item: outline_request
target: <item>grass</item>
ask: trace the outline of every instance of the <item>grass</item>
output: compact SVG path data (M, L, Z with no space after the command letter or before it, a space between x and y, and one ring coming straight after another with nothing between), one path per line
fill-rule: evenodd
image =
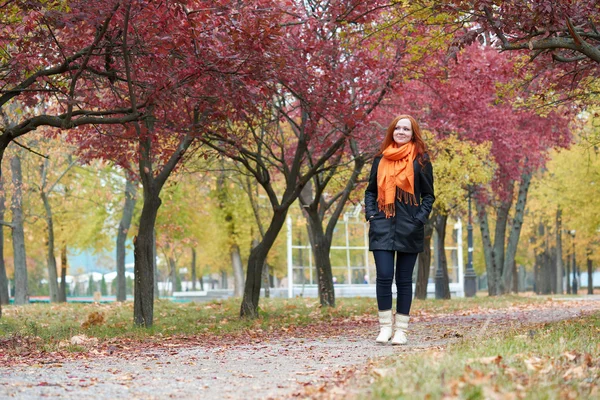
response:
M259 318L255 320L239 320L240 298L204 303L174 303L167 300L155 301L153 327L146 329L133 325L133 302L100 304L33 304L25 306L5 306L0 321L0 339L21 338L34 338L50 350L62 341L81 334L100 339L119 338L144 339L155 335L163 336L209 334L213 335L234 334L254 330L268 331L312 324L326 323L333 319L367 315L375 317L377 308L375 298L338 298L336 308L320 308L318 299L297 298L293 299L261 299ZM424 301L415 300L412 309L414 313L447 313L470 309L503 308L517 304L535 304L544 302L546 298L519 296L488 297L484 296L467 299L454 299L450 301L428 299Z
M580 398L600 398L598 387L600 379L600 312L590 316L543 325L523 331L514 331L475 341L466 339L442 352L433 350L419 353L408 353L378 369L379 377L362 397L383 399L420 398L438 399L447 398L477 399L498 398L555 399Z

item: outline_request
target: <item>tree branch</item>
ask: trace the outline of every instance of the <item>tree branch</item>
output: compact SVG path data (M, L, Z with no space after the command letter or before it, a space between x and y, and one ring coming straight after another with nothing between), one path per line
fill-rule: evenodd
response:
M69 92L69 101L67 106L66 121L67 125L70 121L73 110L73 101L75 97L75 90L77 81L83 72L87 65L91 57L93 51L107 31L110 21L115 14L120 5L118 1L114 6L111 12L104 22L101 29L97 33L93 43L89 46L87 51L83 59L81 64L74 77L72 77Z
M14 227L15 227L13 223L2 220L0 220L0 225L6 226L12 228L10 229L14 229Z
M39 115L31 118L11 128L5 130L2 136L6 136L12 140L34 130L40 126L49 126L64 129L90 124L122 124L138 120L140 116L136 113L113 118L103 117L99 115L111 115L110 111L101 112L83 111L77 114L84 114L82 117L72 120L69 125L65 125L65 118L64 114L59 116L43 115Z
M32 149L22 144L15 140L13 140L14 143L24 149L30 152L46 159L50 158L49 157L40 153L39 153Z

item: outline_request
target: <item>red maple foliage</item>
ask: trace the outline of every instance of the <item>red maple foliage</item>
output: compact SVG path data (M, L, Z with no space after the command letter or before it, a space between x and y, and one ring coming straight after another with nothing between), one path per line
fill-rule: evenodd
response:
M493 48L474 43L468 46L459 54L456 62L451 61L446 69L439 70L421 80L410 81L401 88L390 102L399 102L421 118L424 126L441 136L452 132L467 140L477 143L492 142L491 152L498 167L493 184L494 190L500 195L512 195L506 191L510 181L519 180L522 173L534 171L545 164L549 148L569 146L572 137L569 125L574 117L573 109L568 107L557 108L541 116L536 109L521 104L527 99L527 92L515 90L514 82L518 75L516 59L505 53L499 53Z
M502 1L498 0L453 0L437 4L433 9L449 12L457 17L469 27L458 35L457 44L469 43L477 38L493 43L500 49L513 51L531 55L533 71L533 84L531 89L537 89L542 96L546 90L568 92L563 98L570 99L575 95L571 91L588 82L589 78L597 78L600 73L598 66L600 62L600 36L597 28L600 21L600 3L595 0L554 1L550 0L535 0L526 2L517 0Z

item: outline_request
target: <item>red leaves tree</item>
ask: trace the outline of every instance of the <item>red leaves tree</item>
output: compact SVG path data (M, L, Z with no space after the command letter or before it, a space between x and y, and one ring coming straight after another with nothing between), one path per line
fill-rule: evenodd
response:
M126 102L117 98L106 103L99 94L109 93L114 76L110 73L110 31L114 23L113 16L120 6L119 1L70 1L68 7L56 3L23 1L17 0L3 3L0 16L0 162L8 145L22 136L42 126L48 126L65 129L89 125L119 124L138 119L141 114L133 112ZM24 265L15 265L16 269L26 269ZM27 298L27 293L18 293L22 297Z
M518 72L515 57L498 53L495 49L475 43L467 47L458 55L457 62L451 62L447 69L421 80L408 83L402 90L403 103L421 117L425 125L439 135L454 132L464 139L477 143L492 142L491 152L498 166L490 193L481 187L476 202L480 219L488 275L489 293L494 295L510 291L514 259L519 238L530 179L533 172L544 165L549 149L559 146L567 147L572 136L568 126L573 116L572 109L559 108L543 116L521 104L528 96L528 92L515 90L512 82ZM487 220L487 205L496 210L496 225L493 244ZM515 186L519 184L516 207L508 240L506 236L510 210L513 205Z
M350 191L365 160L359 149L351 142L356 131L369 121L370 115L395 79L402 53L399 40L376 40L376 32L368 32L384 11L395 7L385 2L333 1L326 4L310 1L291 4L286 8L288 17L282 23L283 34L277 50L281 56L281 65L274 65L272 78L267 80L263 95L269 106L262 110L261 118L249 118L225 134L213 132L204 138L206 143L244 166L257 180L267 194L273 211L270 223L261 241L252 251L249 257L245 290L240 312L242 316L257 317L261 285L261 272L268 253L285 221L288 209L312 179L311 188L304 191L303 201L312 217L313 249L316 255L319 290L322 304L334 305L334 297L329 253L330 241L322 225L325 209L321 209L325 187L331 181L332 171L343 158L342 151L354 147L358 171L349 178L349 187L340 194L342 200L325 230L332 231ZM278 174L285 183L279 194L274 184Z
M579 67L597 69L600 58L598 27L600 20L600 4L593 0L560 1L538 0L526 2L515 0L504 1L494 0L468 0L466 1L450 1L440 7L454 11L462 12L464 18L481 25L481 31L486 30L496 34L503 50L525 50L532 51L535 57L544 52L560 63L586 62Z
M530 55L532 72L531 77L526 79L533 82L529 90L536 90L544 102L557 100L552 96L561 95L560 101L581 97L586 98L591 93L588 84L600 75L600 35L597 28L600 23L600 4L595 0L560 1L544 0L523 1L515 0L504 1L496 0L453 0L434 6L434 10L448 11L459 18L462 23L470 26L457 42L469 43L477 37L483 37L501 50Z
M269 71L273 56L269 49L278 39L279 10L267 1L224 4L217 6L211 2L165 2L154 4L130 1L114 17L121 25L121 32L114 42L115 61L112 67L118 79L115 83L122 97L129 102L134 113L142 106L147 107L143 121L126 124L123 130L114 129L97 134L84 132L76 138L83 153L90 157L101 157L112 160L129 169L132 164L136 166L143 189L143 204L138 233L134 240L135 264L134 319L137 325L151 326L153 321L154 277L153 234L156 218L161 202L160 193L167 180L197 138L209 132L224 132L227 128L223 121L244 118L260 107L260 82L264 81L263 71Z
M110 103L97 94L110 92L110 84L114 77L111 72L111 50L110 37L114 22L113 18L120 5L119 1L69 1L69 12L58 7L54 9L40 2L14 1L5 4L0 21L0 47L2 51L0 85L0 113L1 117L0 150L0 160L9 143L40 126L49 126L65 129L92 124L97 125L123 123L140 118L122 99L110 96Z

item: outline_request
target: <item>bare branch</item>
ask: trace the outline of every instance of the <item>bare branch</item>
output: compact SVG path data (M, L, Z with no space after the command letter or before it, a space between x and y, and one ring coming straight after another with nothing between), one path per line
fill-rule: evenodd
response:
M46 159L50 158L49 157L40 153L39 153L32 149L22 144L15 140L13 140L14 143L24 149L30 152Z
M0 225L6 226L11 228L12 230L15 227L13 223L2 220L0 220Z

